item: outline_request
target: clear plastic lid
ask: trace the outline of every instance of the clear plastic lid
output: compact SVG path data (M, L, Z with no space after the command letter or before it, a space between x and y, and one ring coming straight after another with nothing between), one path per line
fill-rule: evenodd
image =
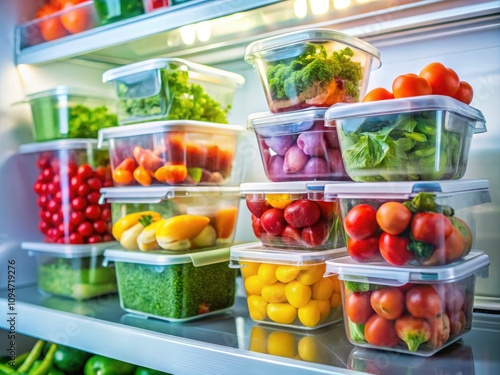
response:
M74 138L70 139L65 139L55 140L43 142L37 142L25 144L20 145L19 150L19 154L25 154L49 151L72 150L88 150L89 153L97 148L97 140L93 139L83 139ZM103 143L101 147L107 146L107 143Z
M56 86L54 88L34 93L26 95L26 101L30 101L44 97L53 96L67 95L71 95L87 97L99 99L110 100L115 100L110 97L108 97L101 95L96 96L95 91L87 90L79 88L74 88L66 86Z
M349 256L326 261L326 268L325 277L334 274L338 274L340 280L387 285L394 285L398 286L403 285L409 282L416 283L446 283L465 278L471 275L475 275L483 278L487 278L490 264L489 258L483 251L473 250L463 260L443 266L426 267L418 265L398 266L392 266L384 262L357 263Z
M285 265L299 266L320 264L328 260L346 256L347 252L345 248L336 249L321 251L288 250L270 249L263 247L261 242L250 243L232 246L230 250L230 267L237 268L241 268L240 261L246 261L267 263Z
M173 64L174 69L182 69L188 71L191 76L195 79L202 80L209 80L211 83L235 86L241 86L246 82L243 76L223 70L195 63L177 58L155 58L111 69L103 73L103 82L108 82L131 75L147 71L161 69L171 69Z
M101 129L98 132L98 148L106 139L139 136L149 134L162 133L174 131L180 131L198 133L203 133L215 135L229 135L238 136L246 129L242 126L190 120L170 120L166 121L159 121L123 126L113 127Z
M296 194L307 193L309 190L322 191L326 185L331 183L331 181L294 181L292 182L269 182L247 183L242 183L240 186L240 194L263 194L267 193Z
M324 122L324 115L328 108L309 108L296 111L286 112L275 114L268 112L261 112L252 114L248 117L247 124L247 129L252 130L258 129L259 134L265 135L262 128L270 128L267 135L271 136L280 133L280 128L287 133L295 133L307 131L314 125L314 122L319 120Z
M229 261L230 247L224 247L210 250L188 251L184 252L176 251L150 251L146 252L138 251L124 250L120 248L108 248L104 253L105 258L103 264L106 265L111 262L116 262L131 263L158 266L165 266L192 263L196 267L204 266Z
M253 65L257 53L260 54L272 53L273 50L288 48L294 48L297 43L314 43L318 44L332 42L342 43L349 46L371 55L374 59L371 69L375 69L381 66L380 56L380 52L370 44L360 39L339 31L328 29L308 29L279 35L256 41L248 45L245 54L245 61Z
M132 187L117 187L103 188L100 190L101 194L100 202L117 203L159 203L165 200L187 197L191 198L195 197L216 198L240 198L240 189L237 187L228 187L210 186L204 187L166 186L150 187L134 186Z
M103 255L105 249L117 244L117 242L114 241L110 242L106 242L91 244L76 245L72 244L60 244L36 242L21 242L21 249L27 250L29 255L33 256L37 254L41 254L54 257L73 259Z
M345 103L336 103L327 110L325 114L325 126L333 125L334 120L369 117L412 112L427 111L447 111L470 119L476 122L474 129L474 133L481 133L486 132L486 122L482 112L475 108L448 96L436 95L421 96L368 102L350 103L346 106Z

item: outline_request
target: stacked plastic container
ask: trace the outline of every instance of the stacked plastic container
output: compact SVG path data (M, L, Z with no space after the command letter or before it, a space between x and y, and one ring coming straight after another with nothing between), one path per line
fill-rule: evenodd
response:
M115 85L118 104L118 119L121 126L99 131L98 146L108 145L113 187L101 189L102 201L111 206L112 235L119 243L119 247L106 249L104 262L114 264L117 273L118 289L121 306L125 311L175 322L182 322L224 311L234 304L236 270L229 268L229 246L233 243L240 199L239 188L241 167L235 163L238 141L245 128L227 123L227 114L231 106L236 88L245 83L242 76L184 60L168 58L148 60L105 71L103 81Z
M266 175L270 183L243 183L240 187L251 214L253 232L261 243L231 247L231 260L234 267L241 267L250 316L256 322L306 330L317 329L341 320L340 286L337 276L323 277L326 270L326 261L346 254L338 203L324 201L324 189L328 181L351 181L343 167L336 130L324 127L324 113L335 102L356 102L364 95L371 69L380 66L378 51L367 43L337 31L317 29L287 34L254 42L248 46L245 59L256 67L263 85L270 112L250 115L247 127L255 132Z

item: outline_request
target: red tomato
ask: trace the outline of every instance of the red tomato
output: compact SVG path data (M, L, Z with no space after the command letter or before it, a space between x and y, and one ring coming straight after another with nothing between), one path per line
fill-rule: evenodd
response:
M459 87L457 91L453 96L456 99L465 103L466 104L470 104L473 98L473 91L472 86L468 83L464 81L460 81Z
M392 89L394 97L397 98L411 97L415 96L428 95L432 94L432 89L430 85L427 80L415 74L409 74L401 75L396 78L393 82Z
M63 11L60 17L62 23L66 30L72 34L81 32L87 30L92 27L92 20L89 8L84 6L85 7L78 7L74 9L69 9L83 1L79 0L73 0L66 3L63 7Z
M428 343L433 349L438 348L442 346L449 338L450 334L450 321L447 314L441 314L437 316L428 320L431 332L431 336L429 340L428 339Z
M395 327L398 337L406 343L410 352L416 352L421 344L429 340L431 336L430 326L426 319L416 318L410 315L405 315L395 320Z
M375 313L370 303L370 292L354 292L348 296L345 302L345 306L346 312L349 318L353 323L358 324L365 324L368 319Z
M77 175L83 179L86 179L92 176L94 172L91 166L87 164L83 164L79 166L77 170Z
M363 240L356 240L352 238L348 238L347 249L348 253L355 261L360 262L368 262L376 260L380 257L379 242L379 238L380 238L377 234L376 236Z
M405 299L406 307L410 314L418 318L425 318L427 319L434 318L443 311L443 302L435 289L431 285L425 284L413 286L406 294Z
M50 16L55 12L59 11L59 8L49 3L47 3L40 7L36 14L36 18L45 18L39 22L40 32L45 41L49 41L60 38L66 35L66 31L60 20L58 16Z
M84 237L88 237L92 235L94 230L92 225L90 222L86 221L82 222L77 228L78 233L82 236Z
M383 100L394 99L394 95L389 91L384 88L380 87L379 87L372 90L366 94L362 101L362 102L366 102Z
M345 217L344 222L344 229L350 237L356 240L362 240L367 239L375 235L375 234L379 229L376 219L376 212L375 208L367 204L358 204L349 211Z
M364 332L366 341L372 345L376 346L387 347L395 347L398 343L398 337L396 333L394 322L393 320L388 320L374 313L368 320L365 325Z
M387 262L393 265L401 266L409 262L414 259L414 253L408 250L407 246L411 243L410 237L406 235L400 235L398 236L385 233L382 233L379 243L379 249L382 256Z
M82 236L78 233L71 233L69 236L69 243L72 244L83 244L84 242L84 240Z
M412 218L412 214L410 210L405 206L402 203L389 201L381 205L377 210L376 215L376 219L378 224L383 231L390 234L397 235L401 233L408 227L410 223Z
M259 218L252 214L251 217L252 227L254 234L257 239L259 239L263 236L265 236L267 232L266 232L262 226Z
M449 68L438 62L434 62L425 66L420 72L420 76L426 79L429 83L432 88L432 93L438 95L442 95L451 96L455 95L459 87L459 78L456 72Z
M371 293L370 300L371 307L373 308L378 315L386 319L391 320L397 319L403 312L405 307L405 299L404 295L402 291L396 287L384 287L384 288L375 290Z
M436 246L444 243L445 238L451 234L453 228L450 219L441 213L427 212L418 212L413 218L411 224L411 233L414 239L418 241L436 245Z

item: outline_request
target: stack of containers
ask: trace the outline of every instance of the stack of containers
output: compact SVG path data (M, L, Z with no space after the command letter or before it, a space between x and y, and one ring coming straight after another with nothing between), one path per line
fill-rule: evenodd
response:
M336 275L325 277L326 261L345 255L344 242L339 208L336 202L325 202L324 189L329 181L350 181L343 166L336 129L324 127L324 116L327 108L337 102L356 103L365 93L371 68L380 67L380 53L369 44L340 32L323 29L313 29L278 36L254 42L248 46L245 59L257 68L271 112L250 115L247 127L255 131L268 183L243 183L240 187L252 216L252 230L261 243L231 247L231 261L233 265L241 267L250 315L254 321L284 327L311 330L342 320L339 282Z
M170 321L181 322L223 311L234 304L235 288L235 270L229 268L229 245L233 242L240 198L239 189L241 167L234 162L237 145L244 128L240 126L227 124L227 114L231 106L236 88L244 83L243 76L178 59L167 58L148 60L109 70L104 73L102 80L115 85L118 102L119 127L99 131L98 146L108 144L113 187L101 189L102 201L111 205L112 233L121 246L105 250L105 262L115 264L121 306L125 311Z
M114 102L111 98L99 97L79 89L59 86L49 90L28 95L26 102L30 104L33 117L33 127L34 143L21 145L19 152L34 157L38 173L34 187L39 219L38 226L42 239L38 242L23 242L20 246L38 259L38 286L41 293L82 300L117 291L114 270L102 268L104 247L113 239L110 226L111 217L109 204L99 204L100 187L112 186L108 150L98 150L96 139L98 128L118 126L116 113L113 112Z
M487 277L489 261L487 254L474 250L475 238L475 216L478 206L491 201L487 180L459 180L464 176L473 134L486 131L484 118L480 111L448 96L428 95L413 97L333 106L325 113L325 126L336 127L346 171L356 183L330 184L325 187L325 200L339 202L349 257L327 261L327 275L334 274L340 278L347 337L354 345L420 355L429 356L456 341L471 330L475 277Z

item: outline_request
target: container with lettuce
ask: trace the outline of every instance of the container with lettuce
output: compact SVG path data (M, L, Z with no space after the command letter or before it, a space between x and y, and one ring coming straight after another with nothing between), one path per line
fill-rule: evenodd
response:
M333 106L325 114L326 126L337 126L343 161L347 172L352 179L359 182L422 180L445 180L460 179L465 173L473 134L486 131L484 116L480 111L449 97L434 95Z

